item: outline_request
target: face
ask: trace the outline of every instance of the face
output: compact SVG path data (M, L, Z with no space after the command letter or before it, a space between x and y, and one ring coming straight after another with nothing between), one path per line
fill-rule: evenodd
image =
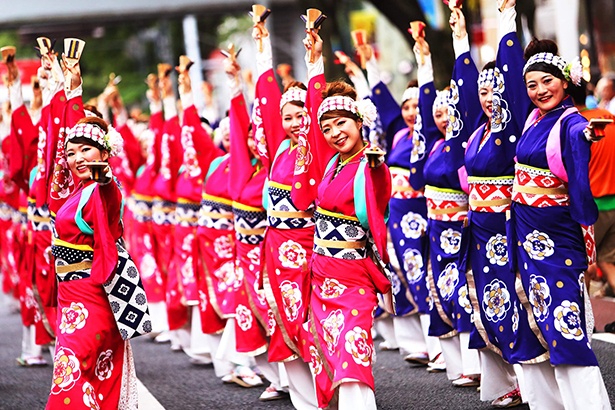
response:
M493 89L492 84L479 89L479 97L480 103L484 113L486 114L488 118L491 118L492 114Z
M542 113L546 113L556 107L564 99L566 95L565 91L568 85L566 82L548 73L539 71L531 71L526 73L525 80L527 92L530 99Z
M252 129L251 127L248 134L247 145L249 150L253 158L260 158L260 155L257 149L255 140L254 139L254 134Z
M91 170L84 164L87 162L104 162L108 160L109 156L107 151L102 151L92 145L68 142L66 150L67 161L70 169L80 180L87 180L91 178Z
M448 109L446 106L444 107L437 108L433 115L435 123L439 131L444 135L446 135L446 128L448 124Z
M298 141L298 137L300 126L300 122L304 114L304 110L300 107L290 103L286 103L282 108L282 122L283 128L287 136L296 144Z
M333 148L340 153L341 158L345 159L361 150L364 145L361 136L361 132L362 122L346 117L334 117L336 118L326 119L320 122L322 133L329 146Z
M418 111L418 99L412 98L407 100L402 104L401 111L402 116L405 123L409 128L413 129L416 119Z
M226 152L230 152L230 134L228 133L222 136L222 145L224 149Z

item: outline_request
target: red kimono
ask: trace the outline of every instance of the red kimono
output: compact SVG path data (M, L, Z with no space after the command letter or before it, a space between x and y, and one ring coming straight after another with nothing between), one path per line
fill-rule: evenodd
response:
M121 409L134 408L137 404L136 382L130 344L121 337L105 291L102 285L115 271L117 264L117 251L115 243L122 235L120 218L122 195L115 181L103 186L90 181L80 185L57 212L55 226L57 235L54 239L53 251L58 279L58 326L53 380L47 409L69 408L74 409Z

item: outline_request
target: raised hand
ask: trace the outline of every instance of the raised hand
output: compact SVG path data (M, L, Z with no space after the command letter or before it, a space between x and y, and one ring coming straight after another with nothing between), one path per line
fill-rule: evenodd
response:
M453 8L451 11L451 15L449 19L449 24L454 34L457 39L461 39L467 35L466 24L465 17L462 12L460 8Z

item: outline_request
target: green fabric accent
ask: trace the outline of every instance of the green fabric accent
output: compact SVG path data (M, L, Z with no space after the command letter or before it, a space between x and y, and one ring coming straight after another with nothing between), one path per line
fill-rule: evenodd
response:
M597 198L594 198L595 201L600 212L606 211L615 210L615 195L608 195L606 196L601 197Z
M284 139L280 144L273 160L271 164L271 168L272 170L276 159L286 150L290 147L290 139ZM268 198L269 178L267 178L263 186L263 193L262 197L263 207L266 211L268 208ZM253 166L256 164L252 164Z
M178 172L178 176L182 174L185 170L186 169L185 165L182 164L179 169Z
M38 172L38 165L31 170L29 177L29 188L31 189L33 186L36 176Z
M93 183L84 188L80 198L77 210L75 217L75 221L80 230L85 234L92 235L95 233L90 226L83 220L82 213L83 208L87 203L91 197L92 194L97 185L96 183Z
M225 154L225 155L215 158L211 163L205 179L207 181L211 174L216 171L222 161L226 159L230 154Z
M366 201L365 182L365 168L367 164L367 160L363 157L360 162L355 175L353 187L354 189L354 202L356 215L364 229L369 229L369 224Z
M146 167L146 165L141 165L138 170L137 169L136 176L137 178L141 176L143 173Z

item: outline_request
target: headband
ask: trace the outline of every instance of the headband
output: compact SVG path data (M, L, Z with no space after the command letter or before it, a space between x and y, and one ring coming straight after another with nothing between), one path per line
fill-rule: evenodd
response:
M435 114L437 110L441 108L448 107L448 91L444 90L446 91L437 91L437 94L432 106L432 114Z
M402 96L402 103L410 99L419 99L420 91L418 87L408 87L404 92Z
M357 101L348 96L336 95L327 98L322 101L317 114L319 122L321 118L326 112L338 110L347 111L358 116L368 128L375 122L377 116L377 111L375 106L369 99L365 99Z
M300 102L305 105L306 99L307 91L302 89L298 87L291 87L281 96L280 105L280 110L288 103L292 101Z
M581 84L582 74L582 67L577 57L573 62L569 63L559 56L549 52L541 52L530 57L523 68L523 76L527 73L530 66L539 63L543 63L553 65L561 71L565 79L578 86Z
M489 68L491 69L486 69L481 71L479 75L477 83L478 83L478 87L479 89L484 88L486 88L490 86L494 87L495 71L493 68Z
M106 133L97 125L89 123L80 123L71 128L66 137L65 144L67 144L73 139L79 137L84 137L101 146L108 151L111 156L116 156L121 153L123 146L123 138L112 126L108 126L108 132Z

